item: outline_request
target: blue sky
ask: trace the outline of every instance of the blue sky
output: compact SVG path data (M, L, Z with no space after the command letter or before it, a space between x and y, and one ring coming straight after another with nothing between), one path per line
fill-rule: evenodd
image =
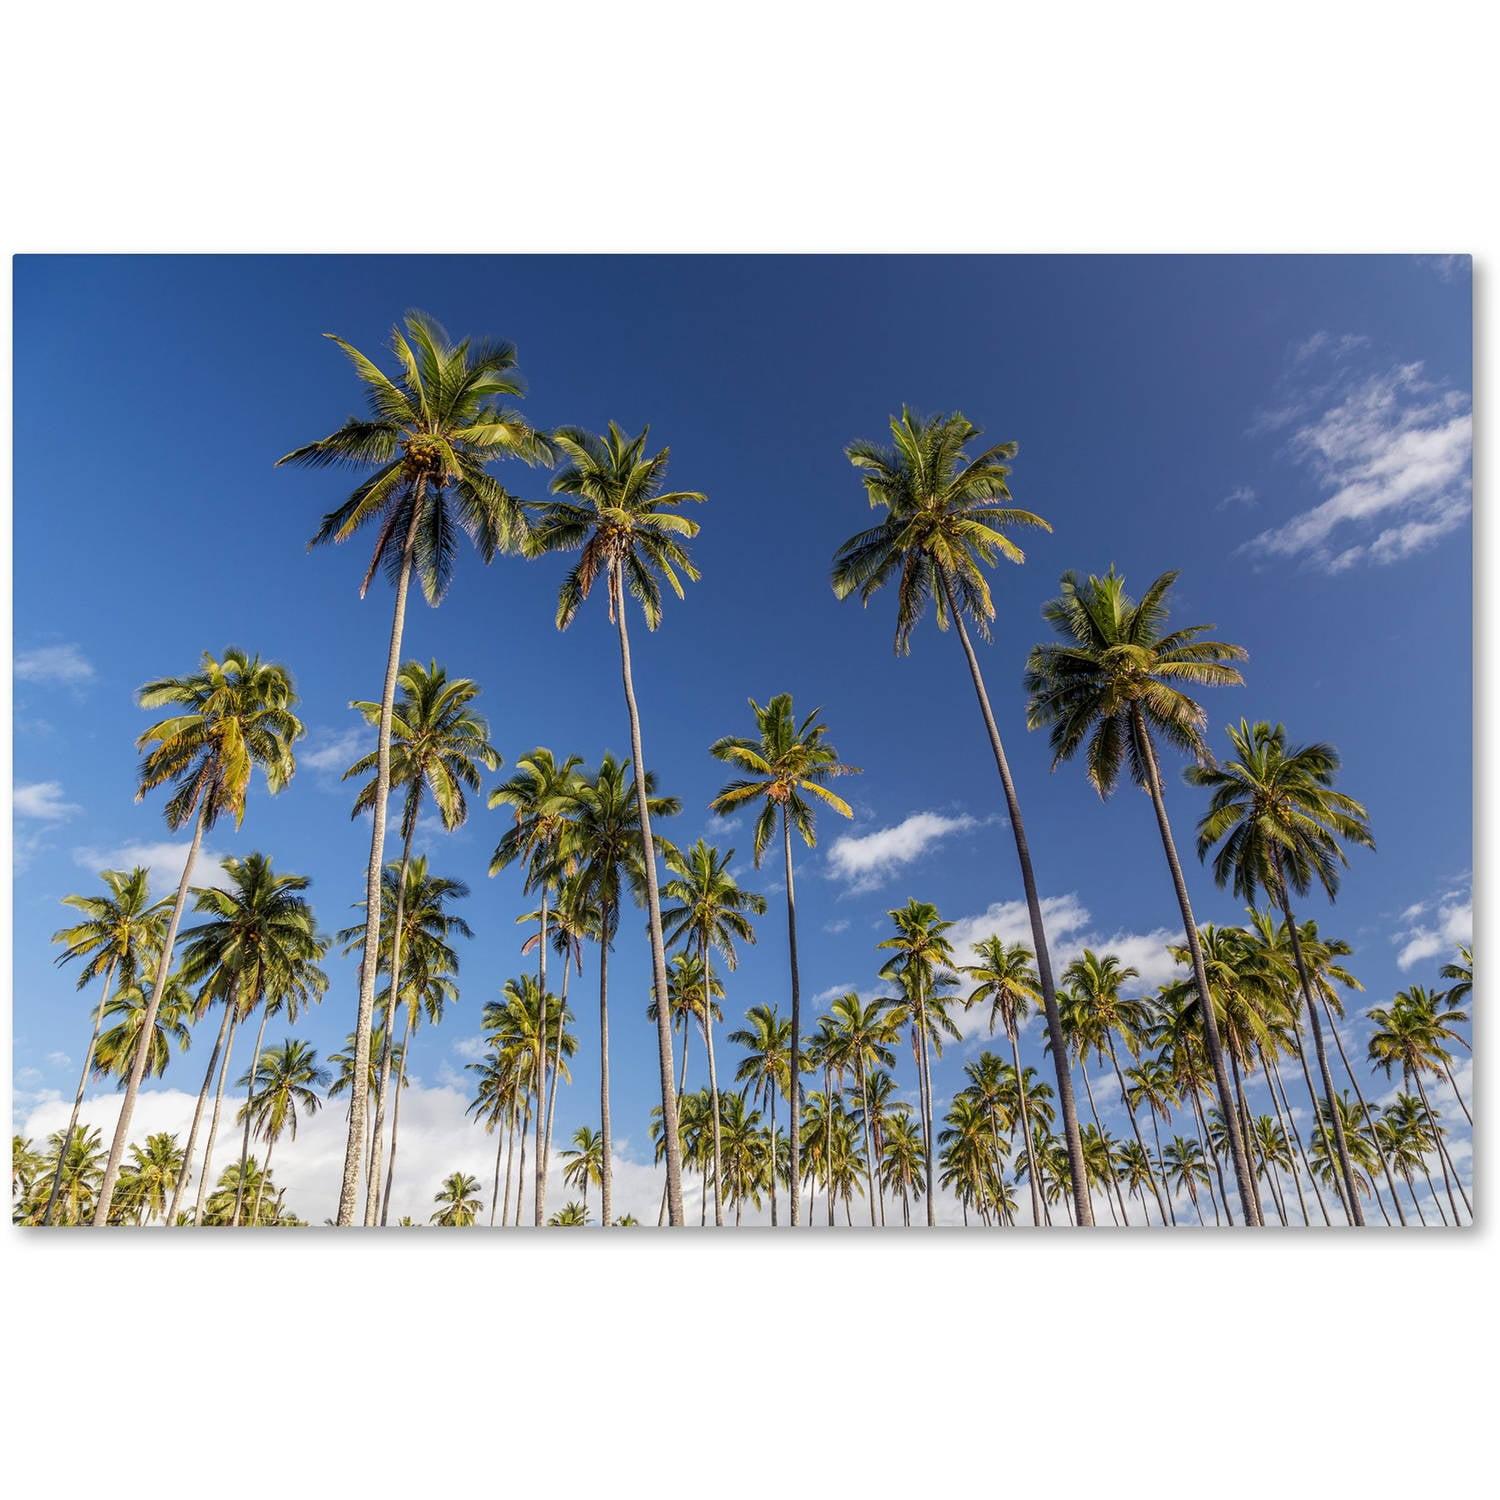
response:
M1166 568L1182 569L1175 619L1210 622L1251 651L1244 685L1207 701L1215 732L1239 715L1283 719L1295 739L1331 739L1345 755L1344 787L1368 804L1380 850L1355 856L1335 913L1309 901L1307 914L1353 943L1369 1006L1408 982L1430 983L1467 922L1471 857L1470 284L1467 261L1409 257L905 258L613 257L18 258L15 275L15 1040L17 1123L55 1128L56 1094L71 1098L87 1029L85 1000L50 960L62 894L94 888L97 869L147 858L170 870L159 798L134 805L135 687L234 642L291 666L309 728L296 781L277 799L257 786L242 830L215 829L211 853L269 852L279 868L309 873L320 922L331 931L360 896L368 836L337 777L366 737L347 700L377 695L391 600L383 584L359 601L364 541L309 555L305 541L341 494L338 475L273 470L274 459L357 409L356 380L324 329L375 354L404 308L423 307L457 332L514 339L536 424L620 422L672 447L674 481L709 493L694 554L704 577L634 649L648 763L685 809L663 832L738 846L745 882L780 902L779 869L749 870L748 828L717 829L705 806L724 778L707 744L750 725L745 700L790 690L802 711L822 704L837 749L864 773L844 786L857 816L797 855L804 997L874 985L886 909L921 895L974 935L1016 922L1020 884L958 644L926 624L906 660L891 654L892 602L837 604L826 584L830 554L869 514L842 445L882 434L891 411L961 409L993 439L1019 441L1013 493L1055 527L996 577L996 641L981 651L1063 958L1084 942L1118 949L1154 978L1177 916L1147 802L1128 789L1101 806L1075 766L1051 773L1044 739L1024 732L1019 672L1060 572L1119 566L1137 588ZM466 555L441 609L411 608L406 651L473 678L507 764L538 743L591 761L628 743L614 642L596 600L566 635L551 625L561 561L480 563ZM461 1001L412 1054L442 1150L464 1154L450 1108L483 1003L519 968L519 881L484 874L502 823L479 803L462 833L428 839L434 868L471 882ZM627 930L610 964L616 1127L626 1156L646 1161L645 1120L657 1088L644 943ZM775 904L730 984L726 1013L787 1000L784 924ZM580 993L575 1085L560 1102L560 1134L595 1118L592 953ZM302 1026L325 1054L353 1024L354 969L336 958L328 998ZM294 1207L316 1222L331 1209L322 1167L284 1150ZM1189 872L1199 920L1235 921L1239 906L1196 867ZM196 1092L209 1039L203 1037L155 1089ZM1201 804L1173 775L1169 802L1185 851ZM978 1037L936 1065L938 1098L953 1090ZM409 1212L454 1165L415 1161ZM545 475L511 468L512 487L540 494Z

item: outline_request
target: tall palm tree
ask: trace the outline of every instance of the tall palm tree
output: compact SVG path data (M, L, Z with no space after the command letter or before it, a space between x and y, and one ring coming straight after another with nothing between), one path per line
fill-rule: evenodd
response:
M662 892L672 904L661 911L666 943L686 942L695 953L704 973L704 990L711 993L714 982L711 966L711 953L719 953L730 972L738 966L736 940L754 944L755 938L751 917L764 914L767 904L763 896L743 890L728 870L736 852L732 848L722 854L700 837L686 853L671 847L665 852L665 862L671 875ZM715 1224L722 1227L721 1160L721 1136L712 1008L705 1004L702 1015L709 1071L714 1150Z
M139 702L144 709L170 705L176 711L143 732L136 745L145 752L139 771L137 799L170 782L174 789L163 810L169 828L175 831L191 820L193 831L159 955L142 1028L149 1032L165 991L178 931L202 837L226 812L241 824L253 768L259 764L273 795L289 783L296 766L291 746L304 729L291 710L297 697L288 670L230 647L221 661L204 652L199 670L187 676L154 680L140 689ZM146 1060L143 1048L128 1080L94 1213L95 1226L106 1225Z
M1049 727L1055 767L1085 747L1089 780L1102 799L1111 795L1127 760L1134 780L1149 792L1182 920L1203 1011L1205 1046L1228 1129L1234 1169L1247 1224L1260 1223L1258 1199L1208 991L1195 918L1167 812L1155 743L1158 735L1202 765L1212 762L1203 735L1206 711L1182 688L1241 684L1243 678L1233 663L1247 657L1242 646L1202 638L1213 627L1203 624L1167 631L1168 595L1179 574L1172 570L1157 577L1138 602L1125 592L1124 580L1112 567L1107 574L1082 581L1071 571L1062 576L1059 594L1042 611L1061 639L1032 648L1026 671L1029 728Z
M830 582L840 600L857 591L864 604L894 576L899 580L895 652L907 655L911 635L931 598L938 628L956 627L999 776L1022 877L1049 1036L1053 1044L1058 1093L1075 1190L1078 1224L1093 1223L1084 1185L1082 1150L1041 908L1025 826L1008 761L967 624L988 642L995 610L985 570L1001 558L1023 563L1024 552L1005 534L1005 527L1051 527L1039 515L1014 507L1008 484L1009 464L1019 449L1014 442L992 445L972 457L965 447L982 434L961 412L924 418L903 407L900 417L890 419L891 447L859 439L845 450L850 462L859 470L871 507L885 511L882 521L848 539L836 553Z
M492 877L516 862L525 866L525 888L540 892L538 960L538 985L547 992L548 925L552 893L566 870L560 847L579 781L580 757L573 756L559 762L547 747L538 747L518 762L514 774L490 794L489 807L511 807L512 823L492 855L489 872ZM543 1110L536 1114L536 1172L534 1224L544 1224L547 1165ZM538 1082L541 1094L545 1097L547 1080L544 1075ZM545 1068L545 1048L540 1060Z
M630 761L621 762L606 752L596 772L576 778L558 852L571 869L570 900L598 916L596 930L599 947L600 1123L603 1145L600 1222L610 1225L613 1211L613 1130L610 1109L610 1066L608 1008L608 959L617 934L625 890L648 908L653 945L661 936L659 897L655 895L655 855L665 851L668 842L651 831L651 820L677 815L680 799L656 795L656 776L648 772L641 783ZM665 1145L668 1209L672 1203L673 1159L678 1160L677 1191L680 1223L680 1160L675 1129ZM667 1082L671 1086L670 994L664 990L667 1002L657 1019L658 1033L668 1027Z
M443 1227L472 1227L484 1203L479 1196L480 1186L478 1179L461 1172L455 1172L445 1179L433 1200L438 1207L428 1222Z
M452 343L440 325L423 313L411 312L405 318L406 336L393 328L390 346L401 369L393 379L348 342L329 334L353 363L368 400L368 417L349 420L329 435L284 455L278 462L319 468L340 466L373 471L323 521L310 545L344 542L369 523L378 523L377 541L359 592L363 598L376 572L383 567L394 586L394 605L378 724L371 844L366 880L367 932L356 1019L357 1055L337 1224L353 1224L366 1128L367 1094L364 1077L375 998L387 804L391 787L392 726L408 592L415 571L430 605L439 605L451 581L460 530L467 533L486 563L498 552L514 550L527 529L520 503L486 470L487 463L511 456L532 464L550 461L551 447L518 414L498 401L522 393L514 346L504 342Z
M827 729L817 708L799 723L794 717L791 694L777 694L763 707L753 699L748 702L757 725L754 737L724 736L711 746L711 755L747 774L727 784L709 804L721 817L757 799L763 803L753 831L754 867L759 868L779 818L784 854L791 992L790 1139L792 1191L790 1225L799 1224L800 1140L801 1011L792 838L793 827L809 848L816 844L814 808L808 793L845 818L852 818L852 808L823 784L829 778L858 773L858 768L844 764L826 739Z
M1019 1050L1019 1024L1033 1005L1042 1002L1032 952L1019 942L1007 946L998 935L992 935L974 944L975 964L962 966L960 971L975 980L975 987L963 1002L965 1011L983 1002L990 1004L989 1033L993 1036L998 1022L1003 1028L1011 1049L1012 1063L1018 1081L1021 1130L1028 1157L1028 1174L1034 1226L1043 1224L1043 1212L1036 1162L1030 1159L1033 1132Z
M104 1022L111 1023L100 1033L94 1055L94 1076L100 1079L114 1077L123 1088L144 1045L146 1060L141 1077L159 1077L164 1074L174 1045L179 1052L187 1051L191 1033L189 1019L193 1013L193 999L177 974L171 974L148 1034L145 1024L150 1005L148 993L138 984L118 987L105 1007Z
M401 993L406 882L424 794L430 794L445 831L452 832L467 820L466 790L479 791L481 769L497 771L501 756L490 742L487 722L470 707L481 691L471 679L451 678L434 659L425 667L418 661L407 662L398 676L397 697L392 709L388 781L390 791L405 792L401 820L402 850L396 887L396 911L391 952L385 960L392 994ZM394 1031L388 1017L380 1062L372 1152L369 1167L364 1222L373 1226L379 1213L381 1160L392 1064L391 1041ZM379 793L378 750L360 757L344 774L344 780L370 775L356 796L351 817L372 811ZM358 700L351 705L374 727L380 723L381 703Z
M322 1108L318 1090L327 1088L332 1074L318 1063L316 1050L303 1040L289 1038L280 1045L265 1049L253 1076L248 1072L240 1082L249 1091L240 1116L253 1125L255 1134L268 1145L263 1172L268 1179L275 1145L285 1131L296 1140L299 1106L309 1117ZM251 1207L249 1223L257 1224L264 1177Z
M1423 1226L1428 1223L1412 1180L1414 1173L1421 1172L1427 1182L1431 1200L1438 1209L1440 1220L1447 1223L1427 1168L1427 1157L1436 1150L1436 1141L1429 1127L1426 1109L1417 1097L1401 1092L1376 1121L1376 1133L1388 1158L1406 1183L1412 1203Z
M124 986L135 985L147 966L155 961L164 938L169 903L165 900L151 901L147 869L138 866L128 872L102 871L100 876L109 894L97 896L70 894L61 901L82 915L83 919L54 933L51 941L65 945L55 962L60 966L79 958L85 960L77 979L78 990L102 975L104 981L99 1003L94 1010L91 1034L64 1139L73 1139L87 1083L94 1066L94 1057L102 1020L117 980ZM60 1154L48 1201L40 1222L50 1225L60 1187L63 1159Z
M773 1154L779 1151L776 1123L776 1097L789 1097L791 1086L792 1027L789 1020L782 1020L774 1006L756 1005L745 1012L747 1025L728 1034L730 1043L746 1049L746 1055L738 1065L734 1081L750 1088L757 1106L767 1108ZM778 1172L769 1182L771 1224L777 1226Z
M871 1225L877 1222L877 1193L873 1124L868 1091L869 1076L875 1068L895 1066L893 1046L899 1036L900 1014L890 1002L878 999L866 1005L856 992L851 992L831 1002L828 1019L830 1024L829 1046L831 1059L838 1068L853 1072L859 1098L859 1119L863 1135L864 1159Z
M933 1102L928 1048L940 1017L934 1006L939 980L950 979L955 955L946 934L954 923L941 919L935 906L912 898L905 907L887 912L896 927L896 934L878 944L878 948L895 950L893 958L882 968L880 977L901 982L904 1006L910 1025L917 1068L924 1148L924 1180L928 1226L935 1224Z
M122 1171L117 1192L117 1205L134 1211L137 1224L143 1225L164 1214L182 1164L182 1150L174 1133L160 1132L148 1136L143 1147L132 1142L129 1161Z
M371 1179L367 1192L367 1208L373 1194L374 1221L380 1219L394 1166L389 1162L384 1190L376 1178L381 1162L380 1136L393 1067L400 1067L392 1113L391 1159L395 1152L396 1118L412 1034L425 1008L432 1019L440 1018L445 1001L458 993L453 983L460 961L452 940L474 936L468 923L449 909L449 903L467 898L470 892L466 882L431 874L428 856L411 856L408 845L401 862L388 865L383 877L379 972L384 972L390 981L377 999L381 1004L380 1045L370 1053L381 1060L374 1072L376 1104L367 1161ZM362 920L336 934L346 954L362 951L368 928ZM396 1033L397 1019L404 1006L405 1022L398 1049Z
M1186 1188L1200 1225L1204 1224L1199 1195L1199 1188L1210 1183L1208 1167L1204 1164L1204 1151L1200 1142L1179 1135L1172 1138L1162 1155L1161 1166L1168 1181L1179 1191Z
M566 463L551 483L554 494L574 497L541 504L526 548L530 557L553 551L580 551L580 559L565 578L559 594L555 624L565 630L602 573L605 577L610 621L617 627L622 679L630 727L632 764L637 767L636 794L645 857L646 897L656 999L659 1071L665 1124L665 1161L671 1224L682 1224L681 1178L664 945L648 789L649 782L633 680L626 603L627 588L640 604L648 630L654 631L661 621L661 578L679 598L684 597L679 573L693 581L699 576L682 542L698 534L698 524L676 512L681 505L706 501L701 492L664 489L670 449L646 455L649 427L631 439L613 422L603 437L575 428L563 428L552 436Z
M882 1180L885 1189L900 1196L903 1214L903 1226L910 1227L911 1200L922 1198L924 1184L924 1143L920 1125L913 1121L909 1110L893 1111L887 1121L885 1145L882 1154Z
M276 873L268 856L256 853L223 861L228 888L209 887L195 891L195 909L208 919L184 933L183 979L200 988L200 1010L217 1001L224 1008L221 1025L198 1098L185 1147L182 1172L167 1218L175 1224L179 1205L192 1171L197 1135L209 1088L217 1081L194 1217L198 1222L211 1178L212 1161L237 1026L258 1008L262 1014L250 1074L255 1074L268 1018L282 1013L290 1024L304 1006L322 998L329 980L320 965L329 941L317 932L314 914L304 895L311 883L308 876ZM248 1131L242 1143L241 1160L248 1158Z
M1242 720L1227 730L1234 757L1220 766L1201 762L1186 769L1188 783L1211 791L1210 806L1197 828L1200 859L1217 845L1213 868L1215 880L1251 903L1259 890L1283 911L1311 1031L1325 1100L1335 1097L1321 1026L1291 900L1292 891L1304 895L1315 878L1332 902L1338 890L1340 865L1348 864L1340 840L1374 849L1365 808L1354 799L1332 788L1340 763L1336 751L1327 743L1288 748L1284 727ZM1352 1222L1364 1224L1339 1112L1332 1111L1335 1141Z
M602 1184L602 1136L584 1124L573 1133L573 1148L562 1153L564 1183L581 1191L583 1212L586 1218L589 1184ZM602 1220L606 1226L611 1221Z
M1447 1002L1454 1005L1461 1004L1471 996L1473 984L1473 965L1472 944L1459 945L1456 961L1444 965L1440 972L1440 977L1454 982L1446 993Z
M69 1133L55 1132L48 1138L48 1150L42 1164L42 1174L58 1177L60 1168L61 1187L54 1207L53 1224L76 1226L98 1221L94 1216L103 1176L105 1157L99 1128L84 1125L77 1127Z
M1372 1008L1367 1015L1374 1028L1367 1043L1369 1058L1388 1076L1399 1065L1405 1084L1415 1083L1426 1118L1427 1129L1436 1146L1444 1184L1455 1224L1459 1222L1458 1208L1453 1196L1455 1187L1472 1219L1472 1206L1447 1148L1444 1132L1426 1090L1423 1074L1442 1072L1447 1059L1432 997L1425 989L1415 986L1397 994L1390 1006Z

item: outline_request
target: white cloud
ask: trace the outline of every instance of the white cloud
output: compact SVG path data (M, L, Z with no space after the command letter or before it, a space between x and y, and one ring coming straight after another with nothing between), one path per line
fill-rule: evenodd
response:
M1311 471L1327 498L1279 525L1266 529L1243 546L1260 557L1299 557L1332 574L1362 563L1391 564L1424 549L1462 525L1472 509L1472 415L1468 395L1426 380L1421 362L1411 362L1354 380L1340 374L1262 418L1263 426L1296 424L1287 449L1293 460ZM1300 365L1320 354L1346 355L1352 347L1347 336L1328 345L1316 342L1331 336L1317 335L1298 350L1295 360Z
M849 928L850 924L849 919L834 919L823 924L823 931L832 935L841 934Z
M1063 968L1087 948L1099 953L1115 953L1124 965L1140 971L1133 987L1143 992L1179 975L1180 971L1167 949L1167 944L1182 943L1182 930L1160 927L1141 934L1122 929L1109 933L1097 928L1090 912L1075 893L1041 899L1042 916L1055 978L1060 983ZM982 913L958 920L948 934L959 964L973 963L975 944L995 934L1008 944L1018 942L1034 949L1028 911L1023 900L995 902ZM966 1015L958 1012L954 1019L967 1036L988 1026L988 1010L981 1005Z
M952 834L967 831L979 826L978 820L966 814L950 816L928 811L911 815L898 824L861 836L844 835L835 840L828 853L829 874L834 878L848 881L851 893L875 889L897 870L912 863L939 841Z
M476 1061L484 1057L488 1050L488 1044L485 1038L480 1035L458 1039L452 1044L452 1050L460 1057L468 1061Z
M1257 504L1257 493L1253 487L1246 485L1240 485L1231 491L1218 502L1216 509L1223 510L1238 506L1253 510Z
M1415 903L1402 914L1406 925L1392 939L1399 946L1397 966L1404 972L1423 962L1435 959L1450 961L1459 946L1472 942L1472 900L1467 891L1451 891L1431 900Z
M160 896L173 891L180 880L190 845L186 843L133 841L104 850L93 846L74 848L73 855L75 863L96 873L105 869L128 870L136 866L148 867L153 891ZM192 879L194 886L227 888L227 878L222 865L222 857L205 846L200 848Z
M82 810L78 805L66 801L61 783L53 781L17 785L14 789L13 806L16 816L44 821L56 821L65 819Z
M353 726L342 730L320 728L311 730L303 746L298 748L297 755L300 766L324 773L331 773L341 777L344 771L361 755L371 748L371 732L368 727Z
M72 1060L68 1054L61 1051L52 1051L46 1054L45 1060L51 1065L57 1067L64 1067L70 1064Z
M1440 279L1446 282L1454 282L1466 279L1471 275L1472 259L1468 254L1418 255L1417 261L1435 272Z
M14 675L17 681L47 683L59 683L78 688L93 680L96 675L95 669L74 643L39 647L17 653L14 659Z

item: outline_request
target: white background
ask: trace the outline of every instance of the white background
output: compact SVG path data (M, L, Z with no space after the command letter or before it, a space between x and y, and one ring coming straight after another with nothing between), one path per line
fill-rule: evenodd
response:
M804 1236L444 1237L413 1235L231 1237L2 1235L4 1472L20 1493L352 1492L713 1490L717 1495L1098 1492L1129 1496L1200 1486L1222 1496L1472 1489L1493 1418L1496 1280L1483 1149L1481 1228L1459 1236ZM1476 254L1477 559L1497 571L1483 483L1494 392L1485 378L1491 265L1497 252L1494 47L1477 4L1130 5L786 4L299 4L30 4L7 17L1 216L8 250L1373 250ZM1479 798L1480 872L1495 844L1495 806ZM1480 691L1476 732L1493 744L1493 698ZM1496 621L1478 590L1482 664ZM142 393L79 390L80 408Z

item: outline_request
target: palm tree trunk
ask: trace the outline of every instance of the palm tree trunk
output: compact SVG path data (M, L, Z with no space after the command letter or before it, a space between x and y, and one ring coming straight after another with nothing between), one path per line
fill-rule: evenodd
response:
M1452 1197L1455 1184L1472 1220L1473 1214L1472 1206L1447 1150L1442 1129L1431 1106L1420 1072L1412 1071L1428 1119L1429 1127L1436 1141L1446 1192L1453 1211L1455 1227L1460 1223L1458 1211ZM1450 1167L1453 1171L1450 1179Z
M501 1163L507 1134L497 1127L496 1132L497 1141L489 1225L494 1228L500 1201Z
M1148 1167L1148 1176L1163 1226L1167 1224L1167 1214L1163 1198L1154 1175L1149 1169L1150 1158L1139 1130L1136 1116L1119 1065L1112 1035L1108 1035L1107 1040L1110 1058L1131 1125L1133 1134L1138 1146L1147 1159ZM1144 1192L1141 1198L1144 1205ZM1147 1219L1149 1225L1149 1213Z
M1111 1157L1094 1100L1084 1058L1080 1054L1080 1070L1085 1086L1086 1096L1091 1116L1099 1136L1105 1159L1107 1188L1106 1193L1107 1202L1109 1198L1109 1190L1113 1190L1114 1198L1118 1205L1126 1228L1130 1223L1124 1200L1115 1174Z
M1445 1055L1441 1061L1450 1086L1459 1105L1471 1127L1473 1123L1472 1114L1459 1091L1449 1063Z
M569 991L569 982L571 963L571 948L564 953L558 1022L553 1050L555 1065L551 1072L551 1082L548 1092L547 1117L544 1138L544 1173L550 1173L550 1161L556 1105L561 1079L561 1067Z
M512 1169L515 1158L515 1135L518 1112L518 1104L516 1098L512 1096L506 1133L506 1168L504 1188L502 1198L501 1227L507 1227L509 1223L510 1209L510 1192L512 1177Z
M255 1079L262 1051L264 1034L269 1015L269 1002L263 999L261 1020L258 1029L249 1078L245 1108L245 1126L243 1134L239 1181L236 1190L235 1204L230 1227L239 1227L244 1192L243 1185L246 1163L248 1159L252 1120L252 1107L255 1090Z
M1271 1065L1271 1076L1281 1095L1281 1103L1286 1112L1286 1124L1296 1145L1298 1158L1311 1186L1326 1226L1331 1228L1331 1219L1296 1122L1284 1084L1279 1075L1279 1068L1272 1058ZM1311 1086L1300 1044L1300 1033L1294 1023L1292 1030L1296 1050L1311 1093ZM1299 1200L1302 1192L1299 1184ZM1304 1203L1304 1219L1306 1214Z
M250 1225L258 1227L259 1221L258 1216L264 1188L266 1181L270 1178L271 1161L274 1150L275 1140L273 1136L267 1140L267 1156L258 1180L250 1217Z
M643 847L654 991L657 1004L658 1049L669 1222L675 1227L684 1223L681 1180L681 1163L677 1103L672 1076L673 1052L670 1027L671 1021L654 840L652 831L638 708L633 687L626 609L618 562L610 565L611 602L616 614L623 685L628 709L638 813Z
M1406 1227L1406 1219L1400 1204L1394 1179L1385 1151L1381 1147L1379 1137L1375 1130L1375 1120L1364 1097L1358 1078L1350 1063L1343 1045L1336 1021L1326 996L1320 993L1319 998L1333 1036L1345 1072L1353 1087L1365 1122L1370 1131L1372 1144L1380 1161L1384 1176L1401 1225ZM1379 1204L1378 1189L1375 1197Z
M1258 1045L1257 1049L1272 1099L1278 1124L1284 1140L1289 1138L1287 1123L1283 1116L1281 1101L1278 1096L1277 1085L1279 1080L1263 1048ZM1297 1159L1295 1154L1292 1158L1292 1175L1304 1226L1311 1224L1297 1166Z
M391 1109L390 1149L387 1164L384 1188L380 1200L380 1226L385 1227L387 1223L393 1183L398 1140L399 1115L409 1051L414 1031L415 1008L408 1005L400 1059L395 1080Z
M713 1029L712 979L706 934L700 937L700 956L704 982L704 1006L703 1023L707 1052L710 1087L714 1182L714 1210L716 1227L723 1227L721 1183L721 1129L719 1095L717 1084Z
M385 1121L391 1078L394 1017L400 1002L406 891L413 839L420 803L422 783L419 777L413 788L403 820L406 824L398 877L397 903L392 926L392 950L390 960L390 998L383 1038L375 1112L375 1125L368 1172L364 1223L372 1228L380 1217L381 1195L381 1162Z
M1156 815L1159 833L1175 890L1191 959L1202 1015L1205 1044L1229 1138L1230 1150L1245 1223L1254 1228L1262 1223L1257 1189L1235 1107L1193 910L1173 838L1152 738L1138 706L1132 708L1132 723L1147 774L1148 788Z
M1364 1218L1356 1187L1343 1124L1342 1111L1337 1106L1321 1026L1313 996L1313 988L1307 972L1296 922L1288 897L1283 893L1281 904L1288 926L1294 960L1304 1001L1309 1018L1320 1077L1332 1121L1338 1168L1345 1192L1345 1202L1353 1226L1364 1227ZM1280 872L1278 867L1277 879L1280 884Z
M1401 1174L1408 1187L1408 1191L1422 1227L1427 1227L1427 1222L1409 1172L1403 1169Z
M920 972L915 977L917 1008L917 1027L914 1039L917 1056L920 1106L922 1110L925 1178L926 1220L929 1227L935 1226L933 1114L925 1016L925 993Z
M547 1161L544 1143L545 1107L547 1091L547 988L546 979L549 903L549 885L543 880L540 913L539 972L540 1002L537 1039L538 1060L536 1082L537 1109L535 1119L534 1222L537 1227L544 1226Z
M1237 1054L1231 1046L1228 1053L1230 1062L1234 1095L1234 1107L1237 1114L1241 1138L1245 1142L1254 1188L1255 1212L1257 1220L1263 1227L1264 1217L1260 1175L1255 1170L1253 1147L1253 1135L1250 1115Z
M943 593L964 652L1002 785L1023 882L1050 1043L1057 1076L1057 1098L1063 1120L1066 1149L1069 1158L1077 1225L1092 1226L1093 1221L1071 1080L1042 915L1025 828L998 728L990 705L981 670L960 611L956 607L947 573L941 573Z
M199 787L199 804L194 830L177 891L172 913L157 965L151 996L141 1023L140 1033L143 1043L135 1051L106 1167L99 1191L92 1223L95 1228L108 1225L110 1208L128 1138L135 1104L150 1052L149 1045L173 957L180 920L186 904L191 876L201 844L211 797L208 787Z
M530 1096L528 1092L520 1133L520 1156L517 1181L516 1216L516 1226L520 1227L524 1200L524 1192L526 1165L526 1154L531 1112L530 1107Z
M176 1179L170 1205L164 1221L168 1226L175 1226L181 1199L191 1178L193 1156L202 1113L209 1091L213 1085L214 1078L233 1013L237 1007L237 990L230 994L224 1005L223 1018L209 1060L193 1115L186 1147Z
M1294 1018L1292 1037L1307 1091L1313 1108L1315 1127L1322 1139L1328 1161L1333 1167L1333 1184L1347 1223L1353 1225L1354 1219L1350 1209L1346 1185L1338 1165L1338 1156L1328 1128L1327 1117L1319 1101L1319 1097L1311 1075L1301 1037L1300 1018ZM1316 1184L1316 1176L1309 1161L1309 1173Z
M378 970L385 832L391 780L390 764L393 709L417 529L424 512L426 480L419 478L403 548L396 589L378 728L376 792L373 805L370 855L367 870L366 906L367 918L358 997L348 1133L336 1222L340 1228L354 1224L367 1125L370 1049L374 997Z
M774 1077L768 1084L770 1127L770 1222L772 1227L778 1227L778 1142L775 1107L776 1087Z
M1206 1138L1208 1133L1196 1087L1192 1091L1191 1103L1195 1119L1195 1129L1200 1150L1205 1158L1213 1161L1214 1175L1218 1180L1220 1193L1224 1194L1224 1214L1233 1226L1233 1221L1223 1180L1221 1167L1217 1153L1213 1150L1211 1137ZM1219 1200L1214 1191L1213 1178L1209 1178L1208 1184L1216 1225L1222 1225Z
M44 1227L50 1225L60 1190L68 1144L72 1142L75 1133L105 1009L109 1000L119 959L113 959L109 964L100 1001L94 1012L91 1034L68 1126L63 1138L63 1148L59 1153L58 1163L41 1223Z
M601 1170L601 1198L604 1223L608 1225L612 1211L612 1127L610 1105L609 1046L607 996L608 941L610 913L607 907L602 914L601 936L599 958L600 1068Z
M876 1227L877 1220L876 1192L872 1137L868 1096L863 1061L856 1067L856 1075L860 1092L863 1127L867 1184L869 1194L871 1227Z
M234 1013L225 1040L224 1051L219 1073L209 1131L205 1144L205 1155L193 1215L193 1225L201 1228L202 1212L210 1180L212 1155L220 1119L224 1093L231 1060L234 1037L239 1021L239 1011L237 997L234 1002Z
M828 1227L834 1227L834 1187L832 1165L832 1124L833 1116L832 1105L833 1095L830 1069L825 1068L825 1112L824 1149L825 1197Z
M1172 1227L1176 1227L1174 1196L1170 1189L1170 1184L1165 1183L1165 1174L1156 1108L1153 1103L1148 1103L1156 1148L1156 1157L1157 1169L1162 1172L1166 1190L1167 1219Z
M797 944L795 893L790 828L787 808L782 806L782 826L786 884L791 1006L791 1045L789 1096L790 1123L789 1129L790 1177L792 1187L790 1195L790 1227L796 1228L800 1221L800 1079L801 1057L800 1006L800 981Z

